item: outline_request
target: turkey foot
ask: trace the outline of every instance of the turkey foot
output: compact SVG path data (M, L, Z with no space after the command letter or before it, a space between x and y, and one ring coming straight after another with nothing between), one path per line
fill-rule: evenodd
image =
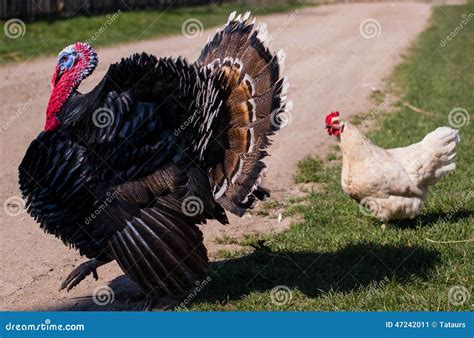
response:
M72 271L68 276L62 283L60 287L60 291L66 288L68 292L77 285L91 273L96 281L99 278L96 269L101 266L108 262L101 261L96 259L92 259L81 264Z
M145 297L145 303L143 307L142 311L151 312L156 304L156 298L155 298L152 296L149 296Z
M168 311L173 309L179 306L182 297L160 297L158 298L154 296L146 296L144 301L144 305L142 309L142 311L150 312L154 310L161 311Z

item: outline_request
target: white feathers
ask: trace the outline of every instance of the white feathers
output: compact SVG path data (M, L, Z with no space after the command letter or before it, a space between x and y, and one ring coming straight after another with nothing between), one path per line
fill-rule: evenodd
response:
M243 66L243 63L241 59L237 58L235 59L234 60L234 66L235 66L240 70L242 70Z
M434 147L439 149L447 145L459 143L460 140L459 133L457 130L447 127L440 127L435 130L427 134L423 140L422 139L422 143L426 148Z
M243 66L243 63L241 59L228 56L224 58L222 62L222 65L229 66L233 66L241 70ZM218 59L216 60L221 60L219 59ZM212 62L217 62L215 61L214 61Z
M254 99L252 98L248 100L247 103L250 119L251 122L255 122L257 118L256 113L256 103Z
M456 164L454 163L450 163L436 170L435 173L434 172L436 178L440 178L446 175L450 172L456 169Z
M246 196L242 201L241 203L244 204L246 204L248 201L250 197L253 193L258 187L261 183L261 177L258 177L257 179L251 188L249 192Z
M249 128L249 133L250 139L249 146L247 150L247 153L251 153L253 150L255 142L254 128Z
M246 83L249 89L250 93L252 97L255 95L255 86L252 78L249 74L245 74L243 81Z
M233 22L237 22L241 24L252 25L254 25L256 20L254 17L250 23L249 20L251 17L251 13L252 12L248 11L243 14L244 15L240 14L237 17L235 11L231 13L228 18L227 24L229 24Z
M289 78L288 77L284 77L282 87L281 94L282 96L286 96L289 88L290 86L289 82Z
M231 178L231 183L234 184L237 179L240 175L242 171L243 166L243 162L242 159L239 158L237 170L236 171Z
M280 75L283 72L285 64L286 54L283 49L280 49L277 53L278 62L280 71Z
M285 112L291 113L289 112L292 110L293 106L293 102L294 101L290 100L286 102L285 107Z
M432 132L428 133L420 143L423 149L431 155L432 166L435 170L433 175L438 179L444 176L455 169L455 163L454 163L456 155L455 149L460 140L459 134L457 130L447 127L440 127Z
M217 192L218 193L214 193L214 197L216 200L220 198L224 194L227 189L228 185L228 183L227 179L224 179L224 180L221 187L220 188Z
M257 29L258 32L257 37L264 45L266 45L271 37L267 30L267 26L265 23L261 23Z
M231 12L228 18L227 24L228 24L233 21L234 21L236 15L236 11L232 11L234 12Z

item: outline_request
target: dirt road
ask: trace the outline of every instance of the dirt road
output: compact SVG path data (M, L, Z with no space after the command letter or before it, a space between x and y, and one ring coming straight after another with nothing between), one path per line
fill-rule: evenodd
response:
M267 162L269 167L266 183L275 193L276 198L292 192L292 177L297 161L309 154L323 154L329 143L323 129L324 115L332 109L338 109L347 115L370 109L369 95L374 88L381 88L381 81L390 74L400 57L416 36L426 25L431 5L419 3L382 4L366 3L333 5L306 9L291 13L259 18L267 23L273 38L271 44L275 50L284 47L287 54L285 71L290 78L290 96L294 103L290 125L275 137L275 142L270 150L271 156ZM97 286L106 284L122 274L119 268L113 263L99 269L99 281L88 278L70 293L58 292L60 281L83 260L78 253L65 247L60 241L42 232L34 221L25 213L10 217L1 207L0 224L0 310L109 309L130 308L117 297L129 285L120 278L113 283L117 298L111 306L99 307L90 301L90 295ZM0 124L2 128L0 134L1 202L19 195L17 183L17 167L28 145L43 127L45 109L49 95L49 81L55 65L55 57L0 67L0 89L1 97ZM160 56L183 55L194 61L213 29L192 40L179 36L99 49L100 64L94 75L85 81L80 89L83 93L92 88L103 75L109 64L135 52L145 51ZM288 221L278 222L273 219L259 219L253 216L238 222L232 217L232 226L223 226L212 223L203 228L211 256L221 247L213 240L218 236L261 231L277 231L288 225Z

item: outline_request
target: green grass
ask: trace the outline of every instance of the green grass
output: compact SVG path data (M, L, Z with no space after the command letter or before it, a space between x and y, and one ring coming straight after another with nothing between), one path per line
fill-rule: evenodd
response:
M55 55L66 46L77 41L90 41L94 47L134 41L175 34L181 34L183 22L188 19L193 18L201 21L204 30L225 23L230 12L234 11L241 12L252 10L253 14L259 16L277 12L285 12L302 7L300 2L280 0L256 7L240 4L228 4L180 8L163 11L143 11L112 13L106 15L92 16L79 16L54 20L42 20L26 23L26 30L24 36L13 39L9 38L4 34L0 34L0 64L12 61L25 61L35 57L46 55ZM4 27L5 22L0 20L0 25ZM93 35L96 39L90 40Z
M473 295L473 243L435 243L427 240L444 241L472 239L474 227L474 165L474 135L472 122L460 128L462 142L458 147L457 169L455 173L439 182L431 192L423 213L413 221L401 221L382 231L378 222L361 214L357 204L342 192L339 181L341 165L337 155L325 163L313 157L302 161L295 176L297 182L316 182L324 187L323 191L313 191L304 202L293 207L302 219L283 234L247 238L245 244L256 248L253 253L213 263L211 273L212 281L194 301L188 310L454 310L472 310L473 296L461 305L452 305L448 300L448 290L455 286L465 287ZM399 101L392 112L376 116L378 128L368 135L381 147L403 146L418 141L428 132L439 126L448 125L448 112L457 107L464 107L471 115L474 111L474 20L442 49L439 42L458 25L462 14L474 12L474 4L463 6L435 8L430 27L421 35L405 60L396 70L392 78L399 88ZM292 298L280 306L272 302L272 289L280 284L288 287ZM404 106L405 101L435 115L433 116L416 113ZM284 300L284 290L278 298Z
M227 235L225 235L221 237L217 237L215 240L215 243L220 244L238 244L238 241L234 238L231 237Z

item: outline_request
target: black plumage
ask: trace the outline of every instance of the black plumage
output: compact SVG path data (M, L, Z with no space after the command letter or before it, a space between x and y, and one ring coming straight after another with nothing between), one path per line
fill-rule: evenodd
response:
M256 28L247 15L231 17L224 29L215 35L204 48L198 61L191 64L181 58L157 58L147 54L136 54L111 66L100 83L88 94L73 91L56 116L61 126L56 130L41 132L29 147L19 168L19 182L29 212L46 232L53 234L92 260L81 269L75 269L62 286L71 288L101 264L116 260L126 274L140 286L147 296L159 296L180 293L192 287L194 282L205 277L208 260L202 234L197 225L213 218L227 224L226 209L240 216L258 198L264 198L269 192L260 186L260 178L264 165L260 160L267 154L264 150L270 143L267 136L278 130L277 115L289 108L286 102L287 81L281 77L281 54L272 54L265 45L265 32Z

